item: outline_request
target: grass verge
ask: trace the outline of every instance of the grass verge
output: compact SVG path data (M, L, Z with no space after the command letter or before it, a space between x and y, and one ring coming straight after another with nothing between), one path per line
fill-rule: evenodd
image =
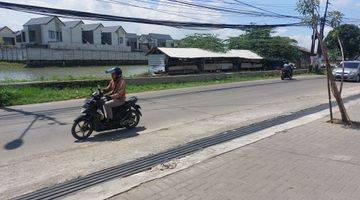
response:
M0 88L0 106L8 106L30 104L48 102L59 101L63 100L76 99L87 97L96 87L96 85L92 86L82 87L66 87L61 89L55 88L46 88L30 87L18 88L6 87ZM267 79L279 78L279 75L273 74L271 75L245 76L237 75L233 75L227 78L220 79L216 80L192 82L174 83L161 84L159 83L154 84L138 85L127 85L127 94L149 91L154 91L161 90L182 88L200 86L236 82L249 81Z

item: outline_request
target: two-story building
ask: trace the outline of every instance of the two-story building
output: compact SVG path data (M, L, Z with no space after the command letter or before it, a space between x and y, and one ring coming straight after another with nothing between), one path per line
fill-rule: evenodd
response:
M169 42L174 40L173 39L170 35L164 34L148 33L150 34L144 34L139 37L139 49L143 51L147 51L155 47L167 47L167 44L170 45L169 47L171 47L171 43Z
M133 33L126 33L125 37L126 43L126 45L130 47L131 49L131 51L135 51L139 50L139 45L138 38L139 36L137 34Z
M16 43L16 33L8 27L6 26L4 27L0 27L0 45L15 45Z
M108 27L104 27L100 30L102 31L101 36L101 38L102 44L111 45L122 46L126 46L125 39L126 31L121 27L123 26L106 26Z
M100 23L96 23L98 24L86 24L82 25L82 42L85 44L96 44L100 45L102 44L101 37L101 31L104 26Z
M17 31L16 32L7 27L2 27L0 30L1 43L8 45L15 45L19 46L23 44L26 46L45 46L49 48L64 48L105 49L114 49L126 51L147 51L154 47L176 47L176 43L170 35L153 33L140 35L140 36L134 33L127 33L122 26L112 26L104 27L101 23L91 24L85 24L82 20L68 21L63 21L56 17L40 17L38 18L32 18L23 25L23 30Z
M65 24L57 17L42 17L40 18L33 18L31 19L23 25L23 31L25 36L24 39L26 39L22 42L25 43L37 45L46 45L53 42L61 42L63 41L62 30L64 28Z
M63 40L64 43L71 44L80 44L83 42L82 35L82 28L84 24L84 22L80 20L75 20L77 21L65 21L64 23L65 25L62 30Z

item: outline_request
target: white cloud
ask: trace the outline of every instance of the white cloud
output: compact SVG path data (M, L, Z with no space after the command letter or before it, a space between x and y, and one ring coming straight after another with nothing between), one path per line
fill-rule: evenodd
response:
M278 27L280 28L276 28L272 34L274 36L282 36L286 35L287 32L288 34L289 28L287 27Z
M46 0L17 0L16 3L42 6L47 7L61 8L68 9L85 11L90 12L107 14L112 15L132 17L137 16L135 17L150 19L157 19L183 21L196 21L211 22L226 21L227 17L217 13L212 13L207 10L187 10L185 15L181 7L168 6L164 1L160 1L159 4L154 6L153 4L143 2L140 4L129 1L128 3L144 7L152 7L160 12L152 10L124 5L114 3L112 4L101 2L94 0L80 1L76 0L64 0L60 1ZM142 34L151 32L171 34L176 38L182 37L186 34L193 33L193 31L161 26L141 24L117 22L102 22L107 25L121 24L127 32L144 33ZM21 29L23 24L31 18L40 16L36 15L1 9L0 12L0 18L6 20L0 20L0 26L4 26L6 25L15 30ZM178 15L172 15L168 12L176 13ZM95 22L85 21L88 23L93 23ZM201 15L197 14L201 11ZM81 2L81 7L78 5ZM219 4L219 2L213 4Z
M107 14L112 15L143 18L150 19L158 19L180 21L185 21L230 23L230 15L221 14L202 9L186 9L186 11L180 7L170 6L164 1L160 0L158 5L151 4L153 1L137 3L134 1L129 1L129 3L145 7L151 7L158 10L165 10L177 13L177 15L170 15L167 13L158 12L146 9L117 4L109 4L93 0L80 1L78 0L16 0L16 3L68 9ZM197 30L190 30L167 27L161 26L141 24L120 22L101 22L105 25L112 25L117 24L122 25L127 32L142 34L151 33L149 32L169 34L176 39L180 39L186 35L198 32L203 33L213 33L218 35L223 39L230 37L237 36L243 32L239 30L227 29L213 29L201 31ZM17 30L21 29L23 24L32 17L38 17L39 15L30 14L0 9L0 26L8 25L12 29ZM289 36L295 39L299 40L299 44L306 47L309 44L310 36L297 34L298 35L293 35L289 28L278 28L276 35ZM215 5L220 5L222 1L210 1ZM183 17L179 15L186 15L192 18ZM196 2L196 0L186 0L189 2ZM86 21L86 23L95 23L92 21ZM14 2L9 0L5 0L9 2ZM182 12L187 12L186 14Z
M298 45L306 48L309 49L311 48L311 36L309 35L310 36L306 35L290 35L289 37L298 41Z

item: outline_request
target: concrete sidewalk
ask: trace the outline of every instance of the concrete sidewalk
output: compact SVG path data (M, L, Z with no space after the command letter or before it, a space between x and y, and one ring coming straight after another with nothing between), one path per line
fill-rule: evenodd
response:
M112 200L123 199L224 199L306 199L359 199L360 193L360 150L360 130L348 128L338 125L326 123L328 119L323 118L314 122L282 132L268 138L211 159L174 174L152 181L143 184L126 192L113 197ZM360 104L349 109L352 120L360 120Z

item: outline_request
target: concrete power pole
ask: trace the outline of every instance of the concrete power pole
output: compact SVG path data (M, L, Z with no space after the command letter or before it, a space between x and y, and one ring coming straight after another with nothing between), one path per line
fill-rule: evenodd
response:
M312 39L311 48L311 54L314 55L315 51L315 47L316 35L316 31L313 26L313 30L311 38ZM314 17L315 15L315 11L314 0L312 0L312 5L313 9L312 11ZM315 23L314 21L313 23Z
M319 40L318 43L317 53L319 56L320 58L322 55L322 51L320 43L320 39L321 41L324 37L324 30L326 22L328 8L329 2L329 0L327 0L326 3L325 12L323 18L321 19L320 26L320 37L317 39Z

